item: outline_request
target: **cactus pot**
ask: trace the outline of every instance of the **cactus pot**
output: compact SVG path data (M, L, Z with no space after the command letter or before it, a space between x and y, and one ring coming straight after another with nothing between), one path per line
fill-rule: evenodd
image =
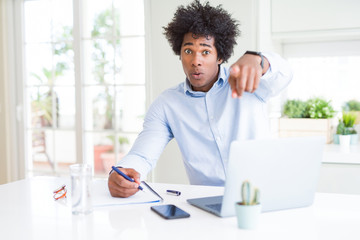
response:
M253 205L242 205L242 202L239 202L235 203L236 214L237 218L238 228L243 229L254 229L257 227L259 219L261 212L261 204Z

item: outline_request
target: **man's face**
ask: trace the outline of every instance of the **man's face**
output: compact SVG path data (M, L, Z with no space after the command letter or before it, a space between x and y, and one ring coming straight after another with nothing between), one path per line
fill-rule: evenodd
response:
M218 77L218 66L222 61L217 58L217 51L214 45L214 37L208 36L209 37L193 35L192 33L188 33L184 35L180 56L185 74L189 80L193 90L198 91L206 92L210 90L212 86Z

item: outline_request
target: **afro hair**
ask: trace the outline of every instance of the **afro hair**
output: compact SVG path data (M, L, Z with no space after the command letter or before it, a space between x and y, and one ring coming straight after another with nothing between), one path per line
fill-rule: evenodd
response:
M172 20L164 29L164 34L169 42L175 54L180 56L181 47L183 40L185 34L190 32L197 36L214 37L216 50L218 54L218 58L225 62L229 59L233 52L234 45L236 45L236 38L241 33L238 29L238 24L236 20L232 19L230 14L223 9L221 5L214 7L210 6L209 2L205 2L203 5L197 0L196 0L187 6L179 6Z

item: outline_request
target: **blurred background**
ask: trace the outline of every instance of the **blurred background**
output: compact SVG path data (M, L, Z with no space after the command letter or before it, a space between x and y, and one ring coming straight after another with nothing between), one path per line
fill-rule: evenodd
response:
M183 81L185 77L178 57L174 55L163 34L163 28L172 18L177 7L192 2L185 0L162 1L158 0L0 0L0 184L37 175L68 175L68 165L79 162L86 162L93 166L95 177L106 178L111 167L128 152L142 127L143 118L149 105L162 91ZM328 144L325 150L319 190L333 192L359 193L350 186L360 184L360 147L358 138L360 115L352 124L346 123L347 134L341 131L339 124L345 121L347 115L360 110L360 78L357 72L360 65L360 2L355 0L337 1L333 0L297 1L275 0L210 0L211 5L221 5L239 21L241 33L233 57L226 64L230 65L247 50L276 51L290 62L294 72L293 82L282 95L271 100L268 105L272 133L275 137L315 135L326 135ZM155 170L148 177L148 181L189 184L175 139L164 150ZM355 135L349 148L340 147L339 135ZM335 175L339 182L333 181Z

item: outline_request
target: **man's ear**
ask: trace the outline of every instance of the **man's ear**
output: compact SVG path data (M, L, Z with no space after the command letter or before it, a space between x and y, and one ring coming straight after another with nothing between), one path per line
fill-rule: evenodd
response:
M218 64L219 65L223 63L223 60L221 59L219 59L217 60Z

